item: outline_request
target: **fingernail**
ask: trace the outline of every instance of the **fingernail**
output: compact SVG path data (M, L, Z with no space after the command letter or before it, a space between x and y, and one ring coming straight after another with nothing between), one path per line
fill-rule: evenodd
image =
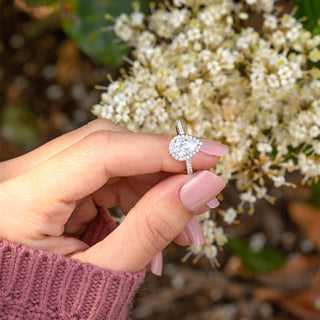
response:
M183 186L180 191L180 198L182 203L187 210L193 212L197 212L202 208L216 196L219 192L225 188L225 184L223 180L211 172L209 171L201 171L194 174L194 177Z
M200 150L201 151L207 154L212 155L219 156L223 156L227 154L229 149L227 146L216 142L205 140L200 140L203 142L201 147Z
M220 203L217 199L216 197L214 198L206 204L207 206L208 207L213 209L214 208L218 207L220 204Z
M161 251L154 257L152 259L150 263L150 269L152 273L158 276L160 276L162 275L163 259L162 255L162 251Z
M200 225L196 219L194 217L187 225L185 228L185 231L188 236L192 242L192 243L196 245L200 245L204 243L205 241L205 239Z

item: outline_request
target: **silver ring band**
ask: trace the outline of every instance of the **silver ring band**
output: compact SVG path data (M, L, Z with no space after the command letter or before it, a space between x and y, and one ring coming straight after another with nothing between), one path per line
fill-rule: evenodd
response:
M176 120L176 130L178 135L182 135L186 134L184 132L184 128L183 130L182 124L180 120Z
M193 171L191 159L187 159L186 162L187 170L187 174L189 175L193 173Z

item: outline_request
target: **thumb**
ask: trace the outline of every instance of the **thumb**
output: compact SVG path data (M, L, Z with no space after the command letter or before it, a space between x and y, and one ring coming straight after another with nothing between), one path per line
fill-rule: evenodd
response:
M134 272L143 269L150 261L155 256L172 241L185 227L194 216L198 212L225 187L225 183L216 175L208 171L201 171L191 175L174 175L162 181L146 193L129 213L119 227L117 228L102 241L85 251L75 254L73 257L83 261L95 264L101 267L117 271L127 271Z

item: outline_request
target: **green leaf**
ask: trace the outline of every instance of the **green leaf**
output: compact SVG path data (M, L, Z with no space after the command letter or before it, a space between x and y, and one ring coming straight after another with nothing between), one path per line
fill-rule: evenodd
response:
M297 19L305 17L308 19L307 20L303 22L305 28L312 32L315 36L315 34L320 34L320 28L319 24L320 14L320 1L318 0L295 0L295 6L299 7L296 13L295 16Z
M33 147L36 143L38 139L38 129L36 121L36 116L31 110L31 109L24 105L6 105L3 109L0 115L1 133L4 138L13 143L21 146L27 149Z
M122 63L122 56L128 54L129 48L119 41L115 41L115 35L113 31L102 31L102 29L111 24L110 21L105 20L105 15L109 14L114 17L118 16L122 13L129 13L133 11L131 2L127 0L74 0L71 9L71 17L65 20L63 24L63 27L68 36L73 39L84 52L94 59L106 65L114 67L119 67ZM151 0L140 0L139 2L142 11L146 12L148 10Z
M245 267L252 272L258 274L262 274L267 273L282 266L286 260L284 256L281 252L275 250L269 249L264 249L260 251L256 252L251 250L240 238L236 237L229 237L227 245L226 243L225 249L235 255L240 257Z

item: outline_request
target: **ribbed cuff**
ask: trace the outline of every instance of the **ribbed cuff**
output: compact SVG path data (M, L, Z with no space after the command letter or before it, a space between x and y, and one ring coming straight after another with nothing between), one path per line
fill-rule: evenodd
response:
M127 319L134 294L144 278L145 271L134 273L109 271L80 261L40 250L31 249L22 245L10 243L6 240L0 239L0 310L1 320L17 319L32 320L42 319L46 320L57 319L61 320L70 319L86 320Z

